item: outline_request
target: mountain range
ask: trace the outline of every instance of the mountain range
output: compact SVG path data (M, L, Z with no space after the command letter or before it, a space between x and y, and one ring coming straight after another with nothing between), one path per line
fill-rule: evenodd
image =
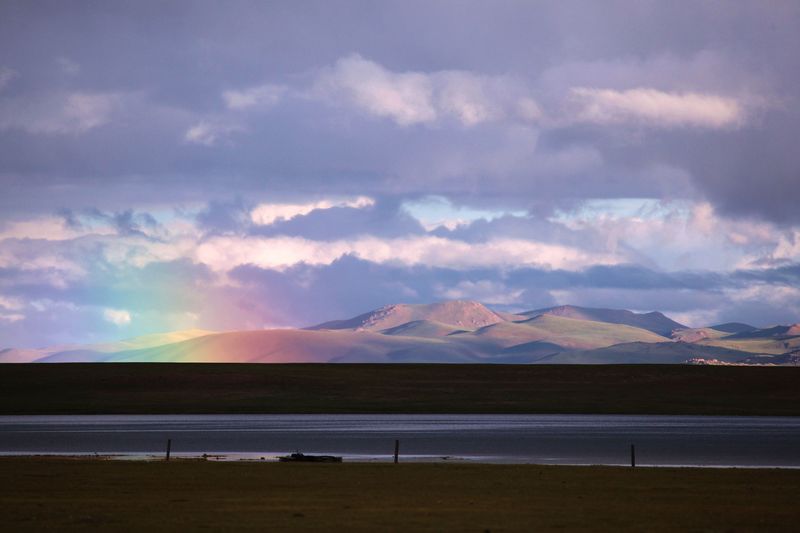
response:
M447 301L429 304L400 304L390 305L347 319L330 321L304 329L274 329L222 332L191 330L151 335L104 344L59 346L43 349L0 349L0 362L259 362L264 363L315 362L391 363L396 362L457 363L602 364L681 363L706 364L797 364L800 360L800 324L760 329L746 324L730 323L690 329L659 312L637 313L626 310L581 307L566 305L516 313L495 311L476 301Z

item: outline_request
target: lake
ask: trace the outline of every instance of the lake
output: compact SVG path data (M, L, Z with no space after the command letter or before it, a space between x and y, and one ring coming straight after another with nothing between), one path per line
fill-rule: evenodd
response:
M172 439L172 453L178 456L198 456L204 453L226 459L273 459L278 455L295 451L343 455L346 460L378 461L391 459L395 438L400 440L400 461L474 461L508 463L629 465L631 444L635 444L637 465L800 467L800 417L646 416L635 415L319 415L97 415L75 416L0 416L0 454L87 454L118 455L122 458L163 455L167 439Z

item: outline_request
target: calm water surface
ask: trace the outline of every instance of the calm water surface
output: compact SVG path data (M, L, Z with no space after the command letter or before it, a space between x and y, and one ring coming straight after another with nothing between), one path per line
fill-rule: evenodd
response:
M395 439L401 440L401 460L467 460L489 462L560 464L630 464L630 444L636 445L637 465L747 466L800 467L800 417L622 416L588 415L99 415L91 416L0 416L0 454L120 454L127 457L163 454L167 439L171 439L173 454L195 456L205 453L230 458L273 458L277 455L298 450L307 453L331 453L345 456L345 460L391 460Z

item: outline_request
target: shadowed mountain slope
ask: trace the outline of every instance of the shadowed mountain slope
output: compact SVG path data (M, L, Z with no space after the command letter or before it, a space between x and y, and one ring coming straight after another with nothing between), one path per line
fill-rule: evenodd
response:
M640 342L635 342L588 350L564 352L538 360L537 363L558 364L677 364L684 363L693 358L714 359L732 363L741 361L753 355L746 352L717 347L677 342L648 343Z
M744 323L732 322L710 326L710 328L719 331L731 334L734 333L740 333L752 331L757 330L758 328Z
M787 337L800 336L800 323L786 326L780 325L768 328L760 329L756 329L748 331L744 331L727 336L726 338L730 340L737 339L748 339L771 338L783 338Z
M464 332L465 330L453 327L453 326L430 320L417 320L379 331L383 334L389 335L430 338L435 338L444 337L456 333Z
M484 327L472 333L457 334L452 336L466 338L473 336L485 339L491 339L500 347L505 348L519 344L537 341L545 341L556 344L566 349L579 349L594 348L627 342L664 342L666 338L646 330L621 324L614 324L543 314L522 322L504 322Z
M701 340L700 344L750 352L752 354L767 354L776 355L800 349L800 324L785 326L777 326L729 335L715 339Z
M550 315L575 319L626 325L648 330L662 336L669 337L673 330L680 329L686 329L687 327L667 317L660 312L636 313L626 310L581 307L569 305L564 305L530 311L522 313L527 316Z

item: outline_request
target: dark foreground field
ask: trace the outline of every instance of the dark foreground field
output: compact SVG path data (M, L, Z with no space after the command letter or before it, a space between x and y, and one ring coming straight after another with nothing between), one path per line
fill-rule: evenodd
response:
M203 530L283 530L504 531L597 530L604 531L796 531L800 513L796 498L800 485L800 472L788 470L737 470L598 467L550 467L530 465L406 464L293 465L272 463L152 462L26 458L1 458L0 467L0 526L4 531L91 530L172 531Z
M671 365L563 365L541 366L517 365L431 365L409 364L373 365L351 364L121 364L104 363L98 364L0 364L0 414L187 413L564 413L639 414L800 415L800 368L718 367Z

